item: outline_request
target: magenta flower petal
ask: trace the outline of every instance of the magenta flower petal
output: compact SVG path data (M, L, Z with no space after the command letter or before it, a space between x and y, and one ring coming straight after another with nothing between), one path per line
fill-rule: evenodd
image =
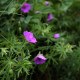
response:
M44 3L48 6L49 4L50 6L49 2Z
M27 41L32 43L36 43L37 41L35 37L34 38L33 33L26 31L23 32L23 33Z
M42 55L38 55L34 60L35 63L37 64L41 64L46 63L44 62L48 59L46 58Z
M33 38L29 40L29 42L34 43L36 43L38 41L34 38Z
M60 33L59 35L58 33L54 35L54 38L59 38L60 37Z
M37 11L34 13L41 13L41 11Z
M25 31L23 33L25 37L28 33L28 31Z
M47 21L51 21L53 19L53 15L52 14L48 14Z
M37 64L41 64L45 63L45 60L38 59L34 62Z
M31 5L27 3L23 3L22 8L21 6L21 10L25 13L28 13L31 8Z

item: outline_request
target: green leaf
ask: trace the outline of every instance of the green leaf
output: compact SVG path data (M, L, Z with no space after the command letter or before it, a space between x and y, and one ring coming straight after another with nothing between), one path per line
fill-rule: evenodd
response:
M8 13L9 14L13 13L16 9L17 8L9 8Z
M9 0L0 0L0 3L3 4L7 2Z
M41 21L38 19L33 19L31 20L35 23L39 23Z
M27 24L29 23L32 17L33 16L30 16L26 17L26 18L24 22Z
M62 10L66 12L71 5L73 4L74 0L64 0L62 3Z
M54 11L51 7L47 6L45 8L44 6L41 10L40 9L41 13L45 14L52 13Z
M71 7L72 8L77 7L75 6L80 7L80 1L77 0L76 2L75 0Z

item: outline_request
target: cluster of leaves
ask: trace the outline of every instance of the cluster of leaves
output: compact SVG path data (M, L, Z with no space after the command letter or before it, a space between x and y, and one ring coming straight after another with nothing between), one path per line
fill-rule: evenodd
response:
M19 79L24 80L28 79L29 80L42 80L40 79L47 80L56 80L79 80L80 64L79 66L80 58L80 48L79 43L78 45L80 39L79 35L80 31L80 1L78 0L49 0L50 5L48 6L45 5L46 0L0 0L0 43L0 80L8 80L12 79L15 80ZM37 43L35 44L30 43L26 41L23 35L23 32L26 30L32 32L36 38L37 39ZM40 51L47 59L46 63L40 65L36 65L33 61L35 57ZM24 2L31 4L31 9L29 12L24 14L20 9L20 8ZM47 15L50 13L54 14L53 15L53 19L51 22L47 22ZM59 33L60 34L60 38L56 39L53 37L55 33ZM41 13L35 14L35 11L41 11ZM43 74L44 76L44 77L42 76ZM32 77L35 76L34 78ZM47 71L47 75L46 73ZM48 79L47 77L48 75Z

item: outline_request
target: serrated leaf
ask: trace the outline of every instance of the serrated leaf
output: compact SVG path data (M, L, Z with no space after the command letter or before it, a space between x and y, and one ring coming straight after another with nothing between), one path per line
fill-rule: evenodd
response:
M28 16L27 18L26 16L25 23L28 24L29 23L32 17L33 16Z
M13 13L16 9L15 8L11 8L8 10L8 14L9 14Z
M74 0L64 0L62 4L62 9L63 11L67 11L69 7L73 4Z

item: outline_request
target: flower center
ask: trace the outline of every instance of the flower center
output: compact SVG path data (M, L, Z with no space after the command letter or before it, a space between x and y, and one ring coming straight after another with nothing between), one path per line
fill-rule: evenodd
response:
M26 6L25 5L22 6L25 10Z
M36 60L41 61L41 59L39 58Z

